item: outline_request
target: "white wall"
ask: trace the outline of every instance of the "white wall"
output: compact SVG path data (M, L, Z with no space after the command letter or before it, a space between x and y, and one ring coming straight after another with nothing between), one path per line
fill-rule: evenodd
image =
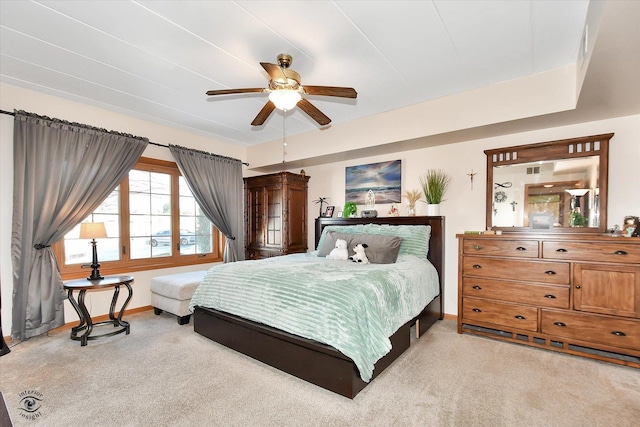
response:
M402 191L420 188L419 176L428 168L442 168L454 178L440 213L446 217L445 266L445 310L447 314L457 315L457 241L454 234L469 230L483 230L485 225L485 192L486 160L483 151L487 149L605 133L615 132L610 148L608 227L619 224L625 215L640 215L640 167L640 115L605 120L483 139L454 144L400 152L396 155L365 157L352 161L305 167L306 172L311 178L309 182L309 242L312 247L314 240L314 223L318 213L318 206L310 202L319 197L329 197L329 203L336 206L336 213L344 205L345 167L382 161L402 159ZM21 109L35 113L147 137L152 141L165 144L172 143L246 160L245 149L233 146L197 135L54 97L0 83L0 108L4 110ZM2 299L2 319L3 331L7 336L11 327L11 295L12 283L10 249L12 202L12 151L13 117L0 114L0 272ZM131 273L135 276L134 297L128 308L148 306L150 302L149 282L153 276L206 268L207 264L199 266ZM94 292L86 300L93 315L107 314L111 292ZM143 156L167 160L172 160L167 148L149 146ZM66 303L65 312L67 322L74 321L77 317L70 304ZM417 215L426 215L426 205L418 203ZM389 206L377 206L380 215L385 217ZM468 174L472 171L476 173L472 190ZM406 215L406 204L404 200L400 207L400 215ZM340 140L342 147L350 147L350 140ZM256 175L255 171L245 170L244 176Z
M610 149L608 227L621 223L625 215L640 215L640 116L625 117L477 140L454 144L403 152L397 154L363 158L351 161L304 168L309 177L309 201L321 197L329 197L328 204L336 206L336 211L341 210L345 200L345 167L382 161L402 159L402 192L408 189L420 188L419 177L429 168L442 168L453 177L445 202L441 206L441 215L445 216L446 233L445 248L445 313L457 315L457 240L455 235L466 230L483 230L485 226L485 195L486 161L484 150L495 148L613 132ZM309 207L309 243L313 245L315 219L318 215L318 206L311 203ZM381 205L376 207L380 216L386 216L390 205ZM426 205L418 202L417 215L426 215ZM404 199L400 209L400 215L406 215L406 202ZM472 190L469 175L472 170L476 173ZM350 141L342 141L343 145L348 146Z
M153 142L164 144L175 144L235 158L245 161L246 149L173 128L133 118L120 114L5 84L0 83L0 109L7 111L22 110L34 113L144 137ZM11 232L13 189L13 116L0 114L0 270L2 309L2 329L5 336L10 334L11 329L12 297ZM150 281L153 277L181 272L206 269L213 264L201 264L193 266L124 273L133 275L135 280L133 297L127 308L150 306ZM88 292L85 301L90 313L95 316L107 314L113 291ZM144 157L174 161L168 148L149 145L143 153ZM77 315L68 301L65 301L65 322L77 321ZM126 297L126 292L121 292L118 304L118 309Z
M369 147L379 147L389 143L436 135L493 124L569 110L575 108L577 99L575 86L576 72L574 64L563 67L447 96L324 128L319 132L314 131L288 137L286 158L289 162ZM281 145L279 139L248 149L248 161L254 166L278 166L282 160Z

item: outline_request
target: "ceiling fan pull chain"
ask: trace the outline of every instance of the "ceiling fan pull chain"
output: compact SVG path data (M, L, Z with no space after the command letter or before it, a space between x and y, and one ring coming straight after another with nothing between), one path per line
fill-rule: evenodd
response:
M286 150L286 139L285 141L286 135L286 115L287 111L283 109L283 138L282 136L283 144L283 149L282 147L283 153L283 161L282 159L283 169L284 169Z

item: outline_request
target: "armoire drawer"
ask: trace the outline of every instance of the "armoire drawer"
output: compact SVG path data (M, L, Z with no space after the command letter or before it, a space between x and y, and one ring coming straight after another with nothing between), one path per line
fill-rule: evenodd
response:
M542 252L545 259L555 259L568 260L587 261L608 262L632 264L640 263L640 245L632 245L604 242L573 242L551 241L542 241L543 248ZM625 238L619 238L622 242Z
M485 255L498 256L513 257L538 258L538 241L532 240L520 240L476 239L465 239L463 245L463 251L465 255Z
M465 256L462 267L464 276L469 276L517 280L527 279L527 281L542 283L547 283L561 285L568 285L570 277L570 263L564 262L506 259L499 259L469 256Z
M640 351L640 321L629 320L617 318L571 312L566 312L543 309L541 316L541 332L552 335L628 349Z
M494 299L543 307L560 308L569 309L569 286L557 286L536 284L532 284L525 282L511 282L489 279L470 277L463 277L463 296L490 299Z
M465 297L463 300L463 322L470 322L475 321L532 331L537 331L537 308L533 307L487 300Z

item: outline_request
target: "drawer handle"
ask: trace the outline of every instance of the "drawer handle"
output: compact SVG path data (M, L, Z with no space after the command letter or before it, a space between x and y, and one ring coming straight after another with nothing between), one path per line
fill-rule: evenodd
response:
M478 313L482 311L482 310L477 308L473 308L472 311L477 312L478 312Z
M555 271L549 270L544 272L546 273L544 274L551 275L556 275L557 273Z
M561 327L566 327L566 324L562 322L554 322L554 325Z
M526 318L524 316L520 315L513 316L517 319L520 320L525 320Z
M626 251L622 250L619 250L614 252L615 255L627 255L628 253Z
M481 269L482 267L482 266L478 264L474 264L473 267L475 269Z
M576 285L575 288L577 289L581 289L581 286L580 285Z
M556 296L551 294L548 294L544 296L545 298L552 299L556 299Z
M478 250L484 249L483 248L483 247L478 245L474 245L473 248L473 249Z
M515 248L517 249L516 250L520 251L524 251L528 250L524 247L520 246Z
M623 332L619 331L615 331L611 332L611 333L616 336L623 337L627 335Z
M564 253L568 252L567 250L563 248L560 248L555 251L558 252Z
M476 290L481 290L482 288L480 286L476 285L475 284L472 288Z

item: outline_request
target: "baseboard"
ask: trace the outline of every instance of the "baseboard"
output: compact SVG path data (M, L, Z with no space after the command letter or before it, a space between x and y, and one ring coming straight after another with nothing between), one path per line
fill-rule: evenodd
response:
M125 314L123 317L127 315L148 311L153 309L153 307L149 305L125 310ZM75 321L65 323L65 325L53 329L49 332L61 331L70 329L73 327L78 325L79 320L73 320ZM92 317L93 322L95 323L108 320L110 315L106 314L101 316ZM8 346L11 341L11 336L5 337L5 342ZM119 312L114 313L116 317L119 315Z
M153 309L153 307L149 305L150 306L145 306L126 310L125 314L132 314L147 311ZM54 331L70 329L75 326L77 321L72 321L74 322L69 322L62 326L51 330ZM96 322L108 320L108 314L107 314L93 318L94 322ZM457 315L449 314L444 313L444 319L457 321ZM5 337L5 342L8 346L11 341L11 336Z
M444 319L448 320L452 320L457 321L457 315L449 314L444 313Z

